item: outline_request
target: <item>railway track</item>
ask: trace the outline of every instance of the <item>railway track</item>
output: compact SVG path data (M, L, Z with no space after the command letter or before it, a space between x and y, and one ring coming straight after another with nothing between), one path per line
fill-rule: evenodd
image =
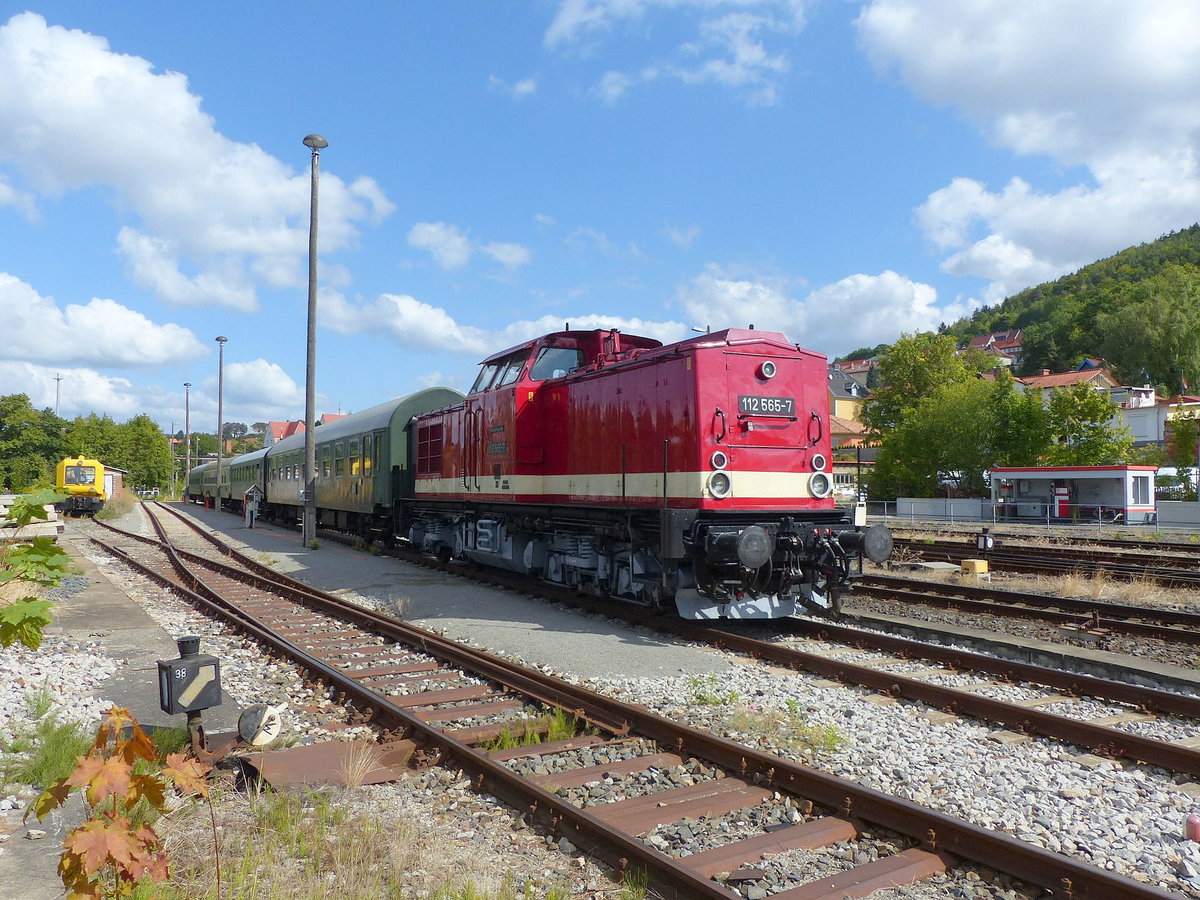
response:
M855 594L910 604L919 604L1003 617L1043 621L1062 627L1135 636L1191 645L1200 645L1200 613L1193 612L1004 590L988 587L940 583L900 577L872 575L860 577L855 584Z
M1133 581L1147 579L1166 586L1185 588L1200 588L1200 559L1177 558L1183 565L1177 568L1159 565L1145 565L1146 556L1141 556L1142 562L1131 561L1135 555L1125 554L1122 562L1107 560L1104 551L1079 548L1063 548L1055 544L1041 549L1029 547L1000 548L982 552L975 547L973 538L970 543L951 541L896 539L895 546L911 556L917 556L925 560L958 563L967 558L985 558L993 570L1038 574L1060 574L1066 571L1089 573L1103 572L1111 577Z
M257 564L233 556L234 568L126 535L117 535L108 549L159 580L173 584L202 606L297 662L387 733L390 748L462 768L476 788L498 797L546 830L588 850L620 872L644 870L653 888L666 897L738 897L725 882L712 878L789 847L814 847L851 839L869 829L884 829L907 837L907 849L839 874L772 895L790 900L866 896L873 888L908 883L967 859L1040 886L1055 896L1081 898L1167 897L1172 895L887 795L673 721L462 646L278 576L250 572ZM777 801L779 796L801 813L797 823L678 860L652 848L641 839L655 824L722 810L746 809ZM691 785L582 809L560 794L572 784L678 761L696 760L719 774ZM559 743L512 751L488 751L481 740L522 721L534 729L532 711L563 709L596 732ZM602 746L647 748L591 772L557 773L548 781L521 777L509 764L513 758L567 753L581 742ZM449 679L486 695L447 694ZM434 663L436 671L394 671Z

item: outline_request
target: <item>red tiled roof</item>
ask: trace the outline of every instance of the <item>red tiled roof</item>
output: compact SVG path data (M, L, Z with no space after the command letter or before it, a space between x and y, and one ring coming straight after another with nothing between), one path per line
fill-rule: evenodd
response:
M1106 369L1092 369L1065 373L1054 373L1022 377L1017 379L1027 387L1039 389L1050 389L1068 386L1080 383L1088 383L1103 375L1115 384L1115 380Z

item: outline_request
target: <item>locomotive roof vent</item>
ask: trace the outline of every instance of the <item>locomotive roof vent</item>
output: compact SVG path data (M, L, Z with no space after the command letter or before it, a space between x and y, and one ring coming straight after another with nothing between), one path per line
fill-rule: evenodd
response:
M726 498L731 493L731 476L727 473L723 471L714 471L709 476L707 480L707 487L711 495L718 500Z
M760 364L758 373L761 378L765 380L769 380L775 376L777 372L777 367L775 363L769 359Z
M720 470L724 470L730 461L726 453L720 450L715 450L710 458L710 463L713 469Z
M816 471L824 471L827 465L827 461L823 454L813 454L811 461L812 468Z

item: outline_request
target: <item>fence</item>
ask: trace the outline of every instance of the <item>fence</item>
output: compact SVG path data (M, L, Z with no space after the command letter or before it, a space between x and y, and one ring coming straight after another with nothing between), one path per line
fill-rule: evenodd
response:
M1013 524L1049 527L1070 526L1090 526L1099 530L1130 527L1149 527L1161 530L1200 530L1200 503L1170 501L1157 503L1157 513L1137 513L1135 520L1126 522L1123 508L1090 504L1076 504L1065 507L1056 503L1028 501L993 504L990 499L902 498L894 501L867 501L868 515L888 523L945 522L963 524Z

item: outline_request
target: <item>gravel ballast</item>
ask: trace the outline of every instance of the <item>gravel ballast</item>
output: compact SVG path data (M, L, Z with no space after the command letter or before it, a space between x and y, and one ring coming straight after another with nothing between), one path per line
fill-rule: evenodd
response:
M798 752L761 738L762 747L855 781L1187 897L1200 897L1200 846L1183 839L1184 820L1200 803L1181 791L1171 774L1154 768L1096 760L1077 749L1042 739L1013 744L995 740L995 729L971 720L930 721L922 704L884 701L867 690L830 686L820 678L766 667L731 654L720 654L730 665L704 676L702 692L688 673L656 678L584 677L561 671L557 674L624 701L640 703L663 715L748 741L748 734L732 733L726 723L733 710L792 715L837 734L842 745L833 751ZM347 728L331 700L303 688L292 667L269 660L247 641L226 633L168 594L125 571L115 560L96 554L92 560L171 634L201 634L206 651L221 657L223 686L240 704L288 702L290 727L304 741L365 736L368 729ZM515 865L544 887L562 878L576 896L615 896L615 886L601 870L520 825L510 812L484 798L469 797L463 786L453 833L464 834L473 854L500 868ZM19 727L25 693L54 677L72 700L63 712L92 726L105 708L104 681L117 667L89 643L50 642L37 654L17 647L0 650L0 728ZM894 852L899 839L882 834L852 846L774 859L761 879L736 886L745 897L755 897L791 884L798 870L822 874L858 862L853 855ZM370 801L392 814L428 816L431 822L446 816L445 791L459 780L432 783L425 777L369 788ZM961 872L889 893L896 898L1016 898L1025 894L967 866ZM676 852L699 852L715 834L734 837L751 825L735 815L720 821L663 825L648 838L653 845ZM616 777L578 790L590 805L613 793L648 790L646 782ZM794 820L794 808L782 801L773 806L776 823ZM384 606L392 596L364 589L362 603ZM510 827L479 827L480 817L502 816ZM316 708L328 715L327 726L295 711ZM654 647L629 641L624 653L655 653ZM1187 732L1186 722L1170 722L1171 736ZM20 797L0 798L10 808L24 805ZM593 616L579 641L600 626ZM474 627L471 642L485 643L484 633ZM544 667L544 660L531 658L522 662ZM704 768L688 776L712 777Z

